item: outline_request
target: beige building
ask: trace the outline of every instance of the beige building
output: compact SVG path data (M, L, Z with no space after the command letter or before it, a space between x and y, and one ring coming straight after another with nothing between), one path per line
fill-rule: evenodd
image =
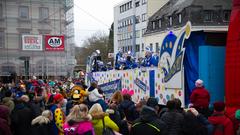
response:
M74 40L71 38L75 35L70 35L73 28L74 27L69 25L72 23L71 17L66 18L66 12L70 11L70 16L73 15L70 10L74 3L66 5L64 0L1 0L0 3L0 75L2 79L7 76L14 74L18 76L30 76L49 77L65 76L70 75L73 69L74 63ZM64 51L45 51L45 35L63 35L65 39L63 42L64 44ZM30 49L24 50L23 35L33 36L29 40L29 42L38 42L42 47L42 49ZM36 40L30 40L32 39L36 39L36 35L42 37L42 42L40 37ZM67 25L69 29L66 29ZM67 0L72 2L72 0Z

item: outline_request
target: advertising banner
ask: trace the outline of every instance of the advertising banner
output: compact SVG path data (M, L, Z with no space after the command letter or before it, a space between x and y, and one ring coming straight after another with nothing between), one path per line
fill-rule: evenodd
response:
M22 50L27 51L42 51L42 36L40 35L22 35Z
M64 36L60 36L46 35L45 38L45 50L48 51L64 51Z

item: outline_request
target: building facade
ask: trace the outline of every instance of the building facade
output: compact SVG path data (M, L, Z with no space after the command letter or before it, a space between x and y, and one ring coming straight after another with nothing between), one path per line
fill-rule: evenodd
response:
M70 75L73 69L74 59L74 53L73 49L75 43L70 40L75 35L71 35L71 22L74 19L70 20L71 17L67 18L66 14L71 15L70 11L73 5L67 5L68 1L54 0L2 0L0 3L0 77L9 76L13 74L20 77L25 76L39 76L40 78L47 77L54 77L65 76ZM47 46L46 35L55 36L61 36L65 39L60 42L64 44L64 48L60 51L52 51L46 50ZM26 49L25 43L36 43L40 45L40 49ZM26 36L31 37L25 39Z
M120 49L121 48L124 52L128 52L129 51L134 52L136 56L140 56L141 55L142 45L143 40L142 36L146 30L148 16L147 18L147 0L126 0L114 7L114 53L116 54L119 48Z
M223 40L226 35L228 29L228 25L231 12L231 0L213 0L209 2L202 0L169 0L166 4L159 8L159 10L149 17L148 23L147 30L144 36L144 45L153 45L153 50L157 50L155 51L158 52L164 38L171 31L177 34L186 23L190 21L192 25L192 31L202 31L206 33L206 36L209 42L220 42L217 44L226 44Z

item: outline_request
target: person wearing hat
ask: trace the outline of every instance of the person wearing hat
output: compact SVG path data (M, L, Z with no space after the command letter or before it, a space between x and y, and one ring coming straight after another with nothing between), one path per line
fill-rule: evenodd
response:
M166 125L163 121L159 119L157 113L159 109L158 102L156 98L152 97L150 97L147 101L146 105L143 107L141 112L140 113L140 117L134 121L131 128L130 135L138 135L142 134L157 135L165 135L166 133Z
M225 103L223 102L215 102L213 106L214 106L214 114L213 112L212 116L208 117L208 120L214 127L213 135L234 135L233 123L232 122L225 114Z
M192 106L198 110L196 111L198 111L206 117L210 116L209 115L209 109L210 95L207 89L206 90L203 84L203 81L199 79L197 80L196 80L195 84L195 88L194 88L190 97L190 102L194 105Z
M53 98L54 98L54 102L55 104L50 108L52 109L50 109L53 114L54 128L54 135L64 135L63 126L63 125L65 121L65 115L62 109L62 107L64 103L64 98L61 94L57 93Z

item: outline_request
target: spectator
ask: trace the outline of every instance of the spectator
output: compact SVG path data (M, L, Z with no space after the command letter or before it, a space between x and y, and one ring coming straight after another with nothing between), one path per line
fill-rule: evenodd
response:
M9 124L10 126L10 118L9 120L10 113L10 109L4 105L0 105L0 113L1 111L0 116L0 134L3 135L12 135L11 130Z
M53 123L54 129L54 135L62 135L64 134L63 129L63 125L65 121L65 115L61 108L62 108L62 107L64 103L64 99L62 95L58 93L58 95L57 93L54 97L54 102L55 104L51 107L51 111L52 111L54 118L53 116L54 125Z
M93 105L89 111L89 112L92 116L93 118L92 122L94 126L95 134L98 135L102 135L103 131L103 122L104 120L105 127L108 128L112 129L113 131L117 131L117 132L119 131L119 127L110 119L107 113L104 113L102 108L100 104L97 103Z
M141 112L140 114L140 118L139 118L135 121L134 122L131 128L130 135L139 135L145 133L152 135L166 135L166 128L167 128L165 123L159 119L158 118L157 113L159 109L158 102L155 98L152 97L148 99L146 106L143 107Z
M184 116L183 131L184 135L212 135L213 127L209 122L207 118L205 118L202 114L198 113L198 111L194 108L190 108L189 110L188 108L184 114Z
M194 89L193 90L193 91L190 97L190 101L193 105L193 107L197 109L199 113L203 114L206 118L207 117L210 115L208 106L209 108L210 96L208 90L205 89L203 83L203 81L199 79L195 82L195 84L196 88Z
M53 130L53 126L52 124L54 123L50 122L53 120L53 115L51 111L50 110L47 110L43 111L41 115L32 120L32 135L52 135L54 134Z
M91 115L88 114L88 107L86 105L82 104L78 105L76 105L72 108L71 113L67 116L66 121L63 127L65 135L84 135L95 135L93 126L91 122L92 118Z
M168 111L163 114L161 118L161 120L167 124L167 130L169 135L183 135L182 130L183 128L184 118L183 114L178 112L176 108L176 102L173 100L169 100L167 103L167 105Z
M213 135L234 135L233 123L232 122L227 116L226 117L224 113L225 107L225 103L223 102L215 102L214 105L214 112L208 119L209 121L214 127Z
M94 82L90 84L92 85L86 90L89 92L89 97L88 95L89 100L91 103L90 107L92 104L98 103L100 104L104 112L105 110L106 112L107 106L107 105L103 99L103 95L99 93L98 88L97 83Z
M11 117L11 124L14 130L14 135L31 135L31 122L34 117L34 113L31 108L30 108L28 104L29 101L29 97L26 95L22 95L24 96L21 96L18 104L16 104L15 108L12 112Z
M8 106L10 110L10 114L12 112L15 106L14 101L13 103L12 93L9 89L5 94L5 98L4 96L2 103L3 101L3 104L7 106L7 108Z
M135 103L132 101L131 96L129 93L125 93L124 95L123 93L123 100L120 104L119 106L119 110L121 115L121 119L126 118L126 119L129 123L130 124L139 117L139 114L136 109Z

